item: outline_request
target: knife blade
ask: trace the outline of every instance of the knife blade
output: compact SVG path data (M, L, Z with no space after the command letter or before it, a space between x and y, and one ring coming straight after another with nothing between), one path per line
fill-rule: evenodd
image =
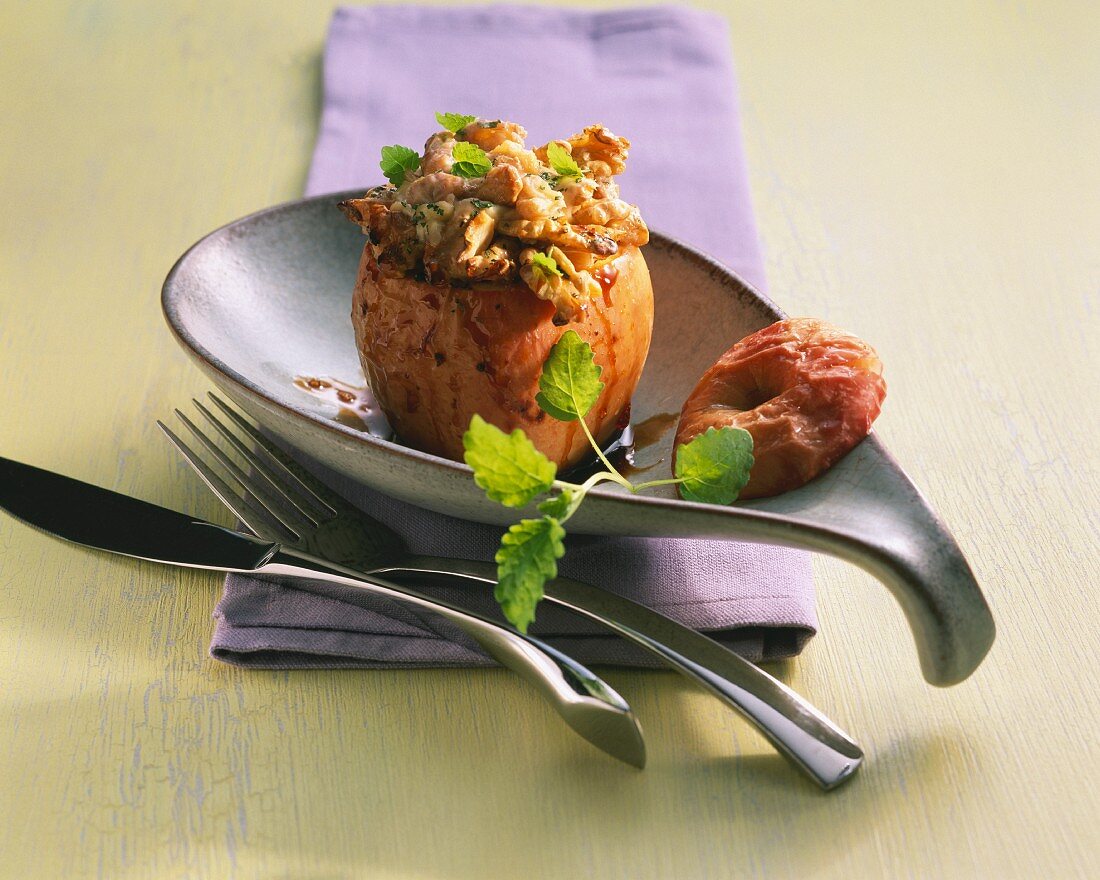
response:
M36 467L0 457L0 506L25 523L60 538L93 548L166 564L231 571L255 571L267 563L279 549L279 545L241 534L206 521Z

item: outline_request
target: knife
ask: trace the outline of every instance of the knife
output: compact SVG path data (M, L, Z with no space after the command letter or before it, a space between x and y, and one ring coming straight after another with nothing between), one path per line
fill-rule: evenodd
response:
M482 615L374 576L365 575L293 550L143 501L0 456L0 507L20 520L51 535L87 547L164 564L296 579L296 587L354 603L364 591L445 613L498 660L539 688L570 727L584 738L615 757L640 768L645 765L645 748L640 728L630 708L622 697L582 665L537 639L503 627Z

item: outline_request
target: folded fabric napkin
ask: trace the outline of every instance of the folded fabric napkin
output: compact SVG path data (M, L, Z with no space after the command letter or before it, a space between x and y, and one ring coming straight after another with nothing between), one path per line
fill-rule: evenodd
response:
M628 172L622 178L623 198L638 204L650 226L682 239L718 258L760 289L764 286L762 262L749 199L726 23L712 14L672 7L596 12L509 6L451 8L388 6L338 9L330 27L324 61L324 110L307 188L309 195L378 184L380 148L391 143L419 146L433 129L435 110L514 120L527 128L533 145L569 135L597 121L632 141ZM715 542L570 536L560 574L615 590L707 633L752 660L796 655L817 627L807 555L770 546ZM352 605L260 579L232 575L216 611L212 655L229 663L271 668L489 665L492 661L446 623L385 599ZM405 537L413 553L491 560L502 530L432 513L365 489L305 461L326 482ZM532 631L583 662L652 665L650 656L584 620L544 603ZM450 586L437 591L453 600L494 610L489 590Z

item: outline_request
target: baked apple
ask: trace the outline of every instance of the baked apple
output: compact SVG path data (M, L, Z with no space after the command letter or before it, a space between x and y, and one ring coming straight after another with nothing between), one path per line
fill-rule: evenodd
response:
M738 427L752 435L754 461L748 483L739 494L742 499L774 496L802 486L832 466L867 436L887 394L880 360L872 346L850 333L819 319L801 317L782 320L755 332L736 343L706 371L683 406L675 440L675 449L713 428Z
M591 452L580 426L551 419L536 403L539 376L550 349L567 330L575 330L592 348L606 387L585 422L601 444L628 422L631 396L642 371L652 334L653 306L650 276L640 249L649 233L636 208L621 200L612 177L624 170L629 142L596 125L571 138L528 151L525 130L512 123L446 115L439 122L460 122L430 137L422 155L398 146L384 150L382 166L390 182L340 206L367 234L353 297L352 321L362 366L380 405L402 442L434 454L462 461L462 437L474 413L507 432L521 427L538 449L563 469L577 464Z

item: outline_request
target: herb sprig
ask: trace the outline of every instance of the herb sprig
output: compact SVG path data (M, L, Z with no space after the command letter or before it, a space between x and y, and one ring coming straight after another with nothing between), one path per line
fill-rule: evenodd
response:
M531 268L548 282L552 276L563 277L563 273L558 265L556 260L548 254L540 252L535 252L531 258Z
M484 176L492 169L492 163L488 156L483 149L475 144L463 141L455 143L452 149L452 156L453 160L452 173L465 178L475 178Z
M435 112L435 119L445 130L456 133L476 121L477 117L472 115Z
M546 149L548 162L558 177L558 180L567 179L580 180L584 172L573 158L570 152L563 147L557 142L550 142Z
M634 484L621 474L601 450L584 419L606 388L591 348L574 330L567 330L550 350L539 380L538 405L551 417L564 422L577 421L605 469L578 484L556 480L556 467L519 428L507 434L475 414L463 438L466 462L474 471L475 482L491 499L509 508L523 508L540 496L549 495L536 506L542 517L523 519L509 527L496 554L498 582L494 595L508 620L525 633L544 594L545 583L557 576L557 562L564 554L565 523L573 516L590 490L601 482L614 482L633 493L663 485L678 484L684 499L716 504L732 503L747 482L753 461L751 434L738 428L711 429L678 448L673 477Z
M416 171L419 167L420 161L419 154L410 148L401 145L383 146L381 153L380 167L385 177L395 186L401 186L408 172Z

